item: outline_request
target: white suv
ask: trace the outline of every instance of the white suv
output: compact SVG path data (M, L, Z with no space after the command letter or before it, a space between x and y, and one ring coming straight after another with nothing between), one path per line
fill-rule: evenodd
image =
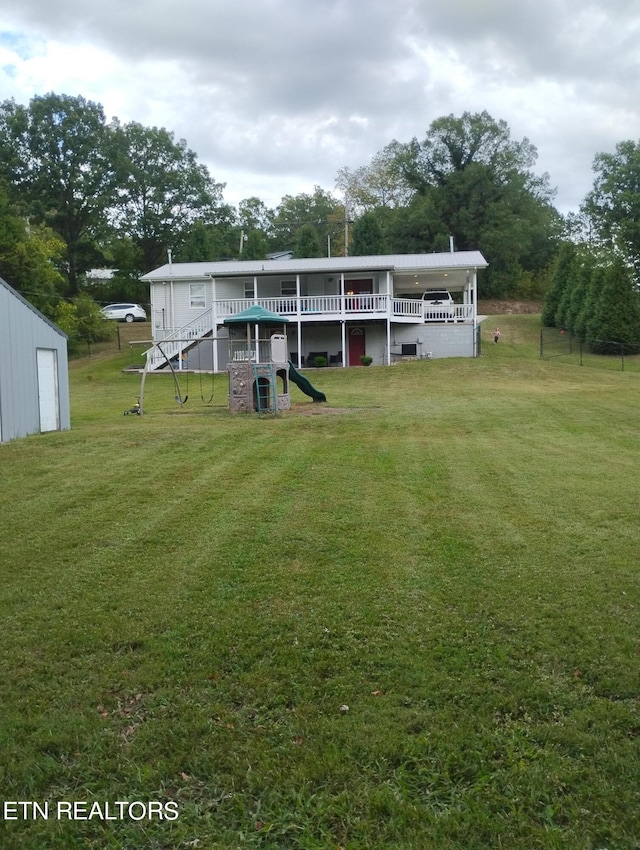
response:
M426 291L422 294L423 310L423 317L424 321L450 321L455 319L455 307L453 299L451 295L448 291L440 290L435 291Z
M141 305L132 303L118 303L105 306L101 312L105 318L120 321L124 321L129 323L134 322L143 322L147 320L146 312Z

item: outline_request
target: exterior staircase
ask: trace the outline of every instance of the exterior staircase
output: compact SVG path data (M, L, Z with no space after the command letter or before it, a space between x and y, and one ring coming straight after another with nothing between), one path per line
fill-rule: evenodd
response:
M167 365L167 361L178 357L178 363L182 354L200 340L213 333L213 310L209 308L188 323L159 341L151 348L144 352L147 358L147 371L155 371Z

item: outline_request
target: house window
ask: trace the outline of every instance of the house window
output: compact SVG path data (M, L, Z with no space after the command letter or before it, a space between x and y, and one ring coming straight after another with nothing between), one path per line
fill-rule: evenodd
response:
M294 297L297 295L296 282L294 281L281 281L281 295L284 296Z
M244 299L255 299L255 291L254 282L244 282Z
M202 309L205 307L205 283L200 284L190 284L190 307Z

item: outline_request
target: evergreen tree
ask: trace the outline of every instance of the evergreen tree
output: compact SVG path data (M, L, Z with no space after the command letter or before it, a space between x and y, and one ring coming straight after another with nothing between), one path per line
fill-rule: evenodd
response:
M587 340L592 351L603 354L620 352L620 343L624 344L626 353L636 353L640 351L640 297L629 268L619 256L614 256L612 261L605 270L601 289L595 296L593 314L587 326Z
M556 315L569 279L570 271L576 259L576 246L570 242L562 243L555 265L551 288L545 298L542 314L542 324L546 327L556 327Z
M555 316L555 327L571 330L571 322L573 313L571 308L573 303L575 314L579 311L578 299L582 296L576 292L579 288L582 280L582 264L581 259L577 253L576 253L571 264L567 270L567 274Z
M578 310L574 323L573 331L580 341L584 342L587 337L587 330L593 316L595 303L598 295L602 288L604 277L604 268L600 265L594 265L592 263L588 266L585 265L585 277L588 269L588 279L582 302Z
M571 273L570 285L567 289L567 293L568 297L566 301L565 314L565 325L572 333L577 334L577 320L581 310L587 299L587 294L590 283L591 275L591 267L587 256L583 256L579 261L574 264Z

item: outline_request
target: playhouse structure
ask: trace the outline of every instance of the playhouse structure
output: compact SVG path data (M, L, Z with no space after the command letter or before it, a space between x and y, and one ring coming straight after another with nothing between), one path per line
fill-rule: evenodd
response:
M229 410L233 412L268 412L277 415L279 411L291 410L289 382L293 381L301 391L317 402L326 402L325 394L312 385L306 376L299 373L289 358L286 328L288 319L257 305L224 319L224 324L228 331Z
M229 330L228 372L229 376L229 408L231 412L269 412L277 415L278 411L289 410L291 406L289 391L289 368L286 329L287 319L257 305L225 319L224 324Z

